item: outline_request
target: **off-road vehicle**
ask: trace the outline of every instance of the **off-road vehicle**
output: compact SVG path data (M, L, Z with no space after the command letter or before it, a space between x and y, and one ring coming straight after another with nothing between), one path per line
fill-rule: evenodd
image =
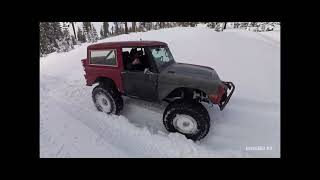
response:
M170 132L178 132L193 140L200 140L206 136L210 127L210 118L207 110L201 102L204 102L212 105L217 104L222 111L233 94L235 87L232 82L225 82L220 79L216 71L210 67L181 63L175 61L166 43L157 41L123 41L121 42L111 42L94 44L87 47L87 58L82 60L85 73L86 85L91 86L97 83L99 84L92 90L92 99L97 109L108 114L119 114L124 106L122 96L142 99L148 101L160 103L164 101L169 103L165 109L163 115L163 122L166 129Z

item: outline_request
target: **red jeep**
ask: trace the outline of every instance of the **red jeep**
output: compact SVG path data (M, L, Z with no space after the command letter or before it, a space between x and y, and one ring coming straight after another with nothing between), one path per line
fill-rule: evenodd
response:
M99 84L93 89L92 96L93 100L97 109L106 113L118 114L123 108L123 102L122 95L160 103L164 101L169 103L164 112L163 117L163 122L167 130L171 132L178 132L183 134L188 138L195 140L202 139L208 133L210 126L210 118L206 109L200 102L205 102L211 104L216 104L223 110L230 98L235 88L232 82L226 82L221 80L215 70L209 67L182 63L177 63L174 59L166 43L157 41L128 41L124 42L112 42L95 44L87 47L87 58L82 60L84 68L87 87L97 83Z

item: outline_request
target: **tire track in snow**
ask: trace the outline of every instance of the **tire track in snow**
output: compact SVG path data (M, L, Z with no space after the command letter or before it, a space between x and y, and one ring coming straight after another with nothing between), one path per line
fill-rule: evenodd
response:
M230 138L222 143L223 134L218 133L221 131L216 127L222 128L226 125L232 123L239 126L238 128L242 127L241 122L232 122L228 114L209 107L208 110L212 120L211 122L212 128L207 137L201 141L193 144L189 147L185 148L190 150L190 152L186 153L179 148L175 148L171 147L161 151L153 144L154 140L150 140L155 136L163 136L165 140L161 141L171 141L168 146L172 146L172 135L175 140L175 135L170 134L163 128L161 115L162 111L162 106L155 106L151 103L145 103L135 99L125 98L125 106L123 115L127 116L125 127L129 124L134 127L128 127L130 130L134 128L137 132L130 136L129 134L125 135L126 128L119 128L116 132L113 126L116 125L105 121L123 121L124 119L106 115L96 110L91 100L91 95L90 88L83 88L81 82L77 80L64 83L64 85L52 90L50 94L61 108L69 110L73 106L73 111L65 111L77 120L81 121L83 124L97 134L96 144L102 146L111 145L120 150L126 152L123 154L128 154L132 157L215 157L219 157L219 153L212 153L216 149L213 144L209 144L205 141L212 142L212 139L218 139L215 141L226 146L228 142L233 142ZM273 104L269 104L257 102L247 102L241 99L236 101L228 108L239 108L240 104L239 115L243 116L245 112L242 111L250 108L246 106L254 106L257 109L262 112L268 108L273 108ZM224 153L233 155L236 157L249 157L247 152L238 153L241 149L234 149ZM147 117L135 112L142 110L149 114ZM201 154L197 148L205 148L206 153ZM137 138L133 138L138 134L145 137ZM152 136L152 138L144 140L146 136ZM152 118L151 114L156 114L156 116ZM214 134L217 128L218 135ZM242 107L243 102L247 108ZM88 114L84 117L80 114ZM213 125L216 121L218 125ZM168 149L172 149L173 150L168 152ZM183 137L177 137L179 138L186 139ZM202 146L202 141L205 144ZM130 139L129 143L126 142Z
M280 42L263 34L258 32L257 33L258 35L266 40L266 42L270 42L269 43L278 47L280 47Z
M55 99L56 103L63 109L69 109L66 112L76 119L80 121L100 136L106 142L115 146L133 157L228 157L233 156L238 157L243 156L237 152L220 153L208 150L196 144L177 133L171 133L168 135L160 132L156 134L151 133L147 128L139 128L135 126L122 116L109 115L109 116L97 111L95 112L84 109L77 105L67 103L60 99ZM84 113L79 113L80 111Z
M40 112L40 121L39 138L40 144L39 142L40 148L40 158L44 158L63 157L71 157L70 153L64 148L65 145L57 140L54 136L50 134L50 130L46 128L45 121L49 120L48 119L47 113L48 115L48 106L46 102L42 102L40 106L41 107ZM45 97L46 100L49 96L43 96L43 92L42 94L42 101Z

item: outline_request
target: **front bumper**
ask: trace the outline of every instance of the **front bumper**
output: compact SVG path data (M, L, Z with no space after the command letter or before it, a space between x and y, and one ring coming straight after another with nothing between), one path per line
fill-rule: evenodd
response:
M224 94L220 102L219 103L219 107L221 111L223 110L228 103L235 89L235 85L231 82L224 82L223 80L223 82L227 87L230 91L231 90L229 94L228 93L227 91L229 90L226 89Z

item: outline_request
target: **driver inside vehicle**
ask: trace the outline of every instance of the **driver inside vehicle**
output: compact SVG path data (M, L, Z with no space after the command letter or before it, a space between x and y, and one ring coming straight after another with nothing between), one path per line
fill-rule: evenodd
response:
M138 53L137 48L132 48L134 49L131 49L130 53L130 57L132 61L131 63L132 65L141 64Z
M130 69L135 70L139 70L143 71L144 69L144 67L140 59L141 58L140 53L136 50L138 49L134 48L130 51L130 57L131 61L130 65Z

